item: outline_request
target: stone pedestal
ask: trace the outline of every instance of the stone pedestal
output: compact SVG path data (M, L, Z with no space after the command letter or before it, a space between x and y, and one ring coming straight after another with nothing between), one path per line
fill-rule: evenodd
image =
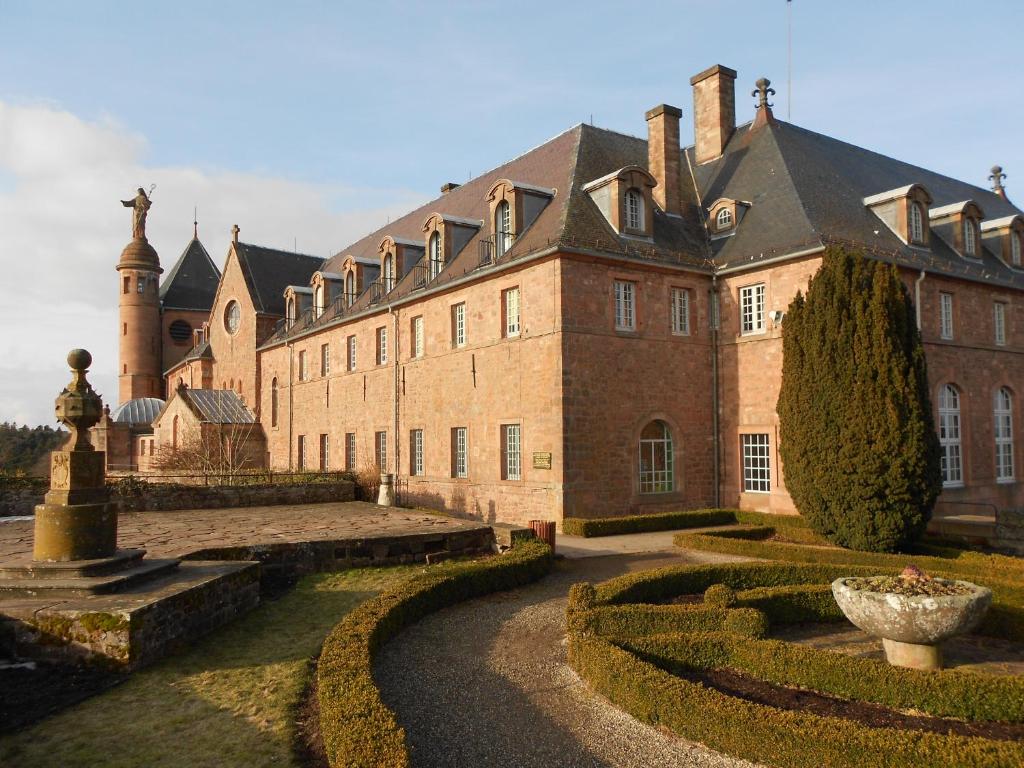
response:
M917 644L897 641L884 638L882 640L887 662L891 665L921 670L940 670L943 666L941 647L936 645Z
M45 503L36 507L35 516L33 560L44 562L64 562L80 560L95 560L114 556L116 552L117 526L117 510L108 501L104 476L104 453L95 451L54 451L51 456L51 488L45 498Z
M393 475L388 473L381 473L380 482L377 501L378 505L387 506L394 506L395 502L395 493Z

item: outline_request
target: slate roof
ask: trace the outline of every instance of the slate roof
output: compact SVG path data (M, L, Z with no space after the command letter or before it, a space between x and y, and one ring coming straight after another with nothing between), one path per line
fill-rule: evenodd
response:
M986 221L1022 213L1018 208L991 191L778 120L754 129L749 125L739 126L721 158L694 168L704 204L725 197L753 203L732 236L713 240L714 261L718 267L733 267L833 242L850 242L866 246L874 255L914 267L934 270L969 279L988 280L1024 288L1024 273L1011 269L985 248L979 260L964 260L942 238L941 232L933 229L929 250L904 244L864 203L865 198L918 182L933 196L932 210L969 199L980 205Z
M312 275L324 266L325 260L319 257L274 249L239 242L233 245L257 312L281 316L285 315L284 289L290 285L309 285Z
M212 308L220 277L220 272L199 239L194 236L174 265L164 278L160 286L160 300L164 309L174 309L208 311Z

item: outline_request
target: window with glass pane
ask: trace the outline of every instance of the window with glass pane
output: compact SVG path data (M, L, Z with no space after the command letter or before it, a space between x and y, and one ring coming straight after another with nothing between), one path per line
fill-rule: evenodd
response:
M387 472L387 435L386 431L379 431L375 433L375 460L381 472Z
M503 459L502 478L506 480L521 480L521 427L517 424L509 424L501 426Z
M951 385L945 385L940 389L939 402L939 433L941 452L941 466L943 485L948 487L963 485L960 413L959 392Z
M512 235L511 208L508 201L502 201L497 205L495 222L496 226L496 252L499 257L505 254L512 244Z
M916 202L912 202L909 209L910 219L910 241L914 243L924 243L923 228L923 214L920 204Z
M452 306L452 342L454 347L461 347L465 345L466 339L466 330L465 303L460 303Z
M965 255L972 256L976 256L976 239L977 241L975 222L971 219L964 219L963 224L963 229L964 249Z
M761 283L740 288L741 332L745 334L758 333L764 332L765 328L764 310L765 306L765 284Z
M635 287L634 283L626 281L614 281L615 314L615 327L619 330L635 330L635 306L634 297Z
M672 333L679 335L689 335L690 331L689 312L689 289L673 288L672 293L671 313L672 317Z
M377 364L382 365L387 363L387 329L382 327L377 329Z
M719 210L716 216L716 229L720 231L730 228L733 222L733 215L731 209L726 207Z
M641 494L667 493L674 490L674 454L671 433L667 425L661 421L653 421L647 425L641 433L639 444L639 482Z
M320 434L320 471L326 471L329 469L329 436L326 434Z
M412 323L413 347L413 356L418 358L423 356L424 348L424 333L423 316L413 318Z
M632 188L626 191L625 197L626 219L626 227L633 230L642 231L644 227L644 222L643 197L639 190Z
M276 377L273 377L271 385L271 427L277 427L278 423L278 412L279 404L278 381Z
M430 279L435 278L440 272L443 266L440 235L437 231L430 236L428 250L429 272Z
M345 433L345 468L349 471L355 471L356 467L356 437L355 433Z
M353 272L348 272L345 282L346 286L345 290L346 294L346 304L351 305L355 300L355 277Z
M946 293L940 293L940 334L942 339L953 339L953 298L952 294Z
M996 345L1005 345L1006 341L1005 326L1005 303L997 302L993 304L994 320L994 340Z
M329 344L323 344L321 347L321 376L327 376L330 372L330 351Z
M1010 236L1011 250L1011 263L1015 266L1020 266L1021 264L1022 241L1019 233L1012 232Z
M519 336L520 331L520 316L519 287L504 290L505 321L504 336L509 337Z
M314 312L316 317L319 317L324 312L324 287L322 284L318 284L314 290Z
M452 447L452 476L456 478L463 478L467 477L467 452L468 448L467 435L467 429L464 427L457 427L452 429L451 435Z
M306 356L306 352L302 349L298 354L298 376L300 381L305 381L307 377Z
M996 478L998 482L1013 482L1014 476L1013 427L1012 422L1012 395L1007 388L1001 388L995 393L994 412L994 426L996 469Z
M743 484L744 492L765 493L770 492L771 486L770 452L769 435L765 433L758 434L742 434Z
M300 472L306 468L306 455L305 436L300 434L297 438L297 467Z
M356 370L356 338L354 335L348 337L347 341L348 351L348 369L352 371Z
M410 431L410 475L423 475L423 429L416 429Z

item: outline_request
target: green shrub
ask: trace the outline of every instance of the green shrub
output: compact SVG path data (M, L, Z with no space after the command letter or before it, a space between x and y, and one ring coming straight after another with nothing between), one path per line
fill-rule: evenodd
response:
M705 590L704 595L704 601L707 605L716 607L725 608L731 607L736 604L737 596L735 590L724 584L714 584Z
M591 537L715 526L736 523L736 511L724 509L705 509L629 516L591 519L577 518L563 518L562 529L564 534Z
M894 266L830 246L805 295L798 293L788 307L783 344L782 382L777 407L780 423L779 452L786 469L786 486L798 510L813 530L837 544L859 550L891 553L921 536L941 488L940 453L929 396L925 358L910 296Z
M738 596L738 605L755 608L765 613L773 625L781 625L799 623L834 622L845 621L845 617L835 600L830 585L822 584L811 584L774 587L761 587L743 591Z
M698 605L633 605L600 606L574 615L572 627L575 631L591 632L604 636L622 638L691 631L716 631L723 630L750 637L762 637L766 634L767 622L762 611L747 607L731 609Z
M569 590L567 604L569 611L582 611L592 609L596 603L596 591L593 585L588 582L581 582L572 585Z
M993 768L1024 764L1024 746L1020 743L865 726L853 721L782 710L745 701L675 676L598 636L569 633L569 663L592 688L640 720L657 727L665 727L684 738L722 752L772 766L794 768Z
M382 701L372 676L373 659L381 646L403 628L432 612L455 603L495 591L511 589L533 581L548 573L552 564L551 550L542 542L530 540L518 543L506 554L479 561L441 565L365 603L347 615L325 639L317 671L317 692L320 710L320 727L328 762L334 768L354 768L359 767L400 768L410 764L403 731Z

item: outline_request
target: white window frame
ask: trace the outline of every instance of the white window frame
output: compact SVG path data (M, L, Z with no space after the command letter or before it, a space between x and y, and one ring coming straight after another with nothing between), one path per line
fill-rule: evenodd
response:
M385 365L388 359L387 336L387 327L385 326L377 329L376 338L377 336L377 365Z
M424 322L422 316L413 318L413 357L418 358L423 357L424 351Z
M466 427L456 427L452 429L452 477L457 478L468 478L468 431Z
M676 335L690 336L690 289L673 287L671 290L671 319L672 333Z
M355 371L357 364L357 344L355 335L350 335L347 340L348 352L348 371Z
M952 384L944 384L940 390L939 397L939 436L941 451L941 470L943 487L960 487L964 486L962 445L961 438L961 422L960 393Z
M356 471L356 432L345 433L345 466L347 471Z
M909 242L921 245L924 241L924 231L923 214L922 209L919 203L911 200L909 208Z
M722 207L716 215L716 230L720 231L731 228L733 224L733 215L731 209L728 207Z
M388 458L387 451L387 430L375 432L375 459L382 473L387 473L387 462Z
M1015 267L1020 267L1021 265L1022 244L1021 239L1021 233L1012 230L1010 233L1011 242L1010 246L1011 256L1011 264Z
M945 340L952 340L954 336L953 317L953 294L946 292L940 292L940 337Z
M626 190L624 198L624 203L626 224L626 228L635 231L643 232L645 228L644 225L644 198L642 193L637 188L633 187Z
M993 308L994 330L994 344L1001 346L1005 346L1006 342L1006 329L1005 318L1006 304L1002 302L993 302Z
M741 438L741 447L743 478L743 493L771 493L771 450L770 435L766 433L742 433Z
M502 480L518 481L522 479L521 444L521 424L502 424L501 428L502 442Z
M382 278L384 292L389 293L395 287L394 260L392 254L387 254L384 259L383 263Z
M456 304L452 305L452 344L454 348L460 348L465 346L466 342L466 306L464 301Z
M326 378L330 373L330 347L329 343L321 344L321 376Z
M634 282L622 280L614 280L614 295L615 329L621 331L636 331L636 307L635 300L636 286Z
M671 432L666 422L658 421L663 433L659 438L639 438L638 450L639 493L644 495L670 493L675 490L674 477L674 447ZM662 456L661 469L655 469L658 463L656 459L659 452Z
M495 232L496 236L495 241L495 249L497 257L501 257L512 247L511 204L506 200L502 200L498 205L495 212Z
M766 284L762 282L740 288L740 321L741 335L749 335L762 334L766 332L765 314L766 292Z
M993 415L995 455L996 479L998 483L1011 483L1015 481L1014 460L1013 429L1013 409L1012 394L1008 388L1002 387L994 393Z
M298 375L299 381L307 381L308 369L306 357L306 350L300 350L298 353Z
M429 279L431 280L437 277L443 269L443 257L440 233L436 231L433 232L428 240L428 259Z
M505 322L504 336L508 337L516 337L520 335L520 290L518 286L504 290Z
M314 316L318 318L322 315L325 309L324 298L324 285L319 282L314 289Z
M411 429L410 474L416 476L421 476L424 474L423 465L423 429Z
M966 256L977 257L977 230L974 220L970 218L963 218L963 232L964 252Z
M329 471L329 434L324 434L320 434L319 445L320 454L319 458L320 462L320 470L324 472Z

